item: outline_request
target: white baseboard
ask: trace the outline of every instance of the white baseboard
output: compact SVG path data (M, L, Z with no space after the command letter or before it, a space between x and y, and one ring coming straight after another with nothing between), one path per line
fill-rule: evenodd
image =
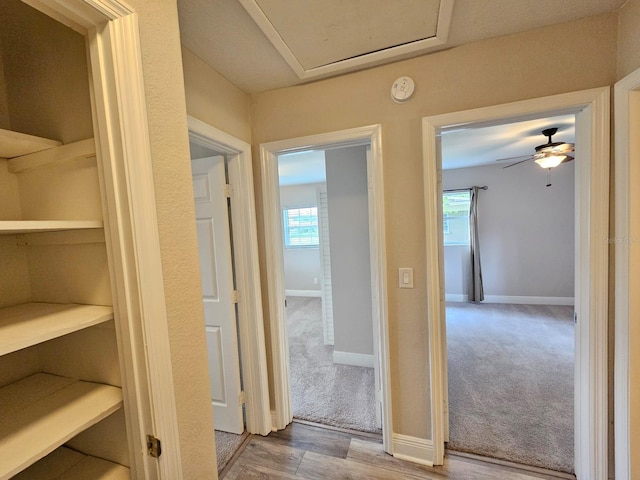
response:
M393 456L402 460L408 461L419 464L433 467L433 456L434 454L432 441L424 439L393 433L392 437L393 451Z
M460 294L445 294L445 300L448 302L467 302L468 300L468 295Z
M524 296L511 296L489 295L485 295L484 303L493 303L516 304L545 305L574 305L574 297L546 297Z
M339 364L349 365L353 366L374 368L374 360L372 354L362 354L347 352L335 351L334 349L333 356L333 362Z
M548 305L559 305L574 306L574 297L547 297L525 296L513 296L491 295L485 295L483 303L512 304ZM469 302L468 295L460 294L446 294L444 299L448 302Z
M322 291L320 290L298 290L289 289L285 290L285 296L300 297L322 297Z

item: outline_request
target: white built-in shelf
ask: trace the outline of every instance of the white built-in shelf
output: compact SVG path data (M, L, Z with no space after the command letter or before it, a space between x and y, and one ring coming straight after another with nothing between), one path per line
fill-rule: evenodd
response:
M21 472L55 450L73 437L110 415L122 407L122 389L107 385L85 382L43 373L39 373L28 377L18 382L0 388L0 480L6 480ZM95 478L89 475L83 478Z
M17 220L15 221L0 221L0 234L21 234L60 231L76 230L95 229L103 228L103 221L53 221L45 220L41 221L31 220Z
M0 356L43 342L113 319L113 307L88 305L39 303L29 303L0 309Z
M58 163L95 157L96 153L95 142L93 137L85 140L63 145L45 150L13 158L8 161L8 169L10 173L17 173Z
M12 480L107 480L130 480L130 471L127 467L94 457L85 455L79 452L64 447L60 447L50 454L13 478Z
M61 145L61 142L16 132L8 130L0 129L0 158L11 158L41 151Z

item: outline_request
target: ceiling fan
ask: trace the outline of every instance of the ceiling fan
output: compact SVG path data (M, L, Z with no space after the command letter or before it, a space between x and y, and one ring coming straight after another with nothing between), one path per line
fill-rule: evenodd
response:
M536 146L534 154L523 156L507 158L496 160L499 161L506 161L510 160L515 162L505 166L502 168L508 168L525 162L532 159L543 168L551 169L557 166L564 162L574 160L574 157L566 154L575 150L575 144L563 142L553 142L552 137L559 129L554 127L546 129L541 132L544 136L548 137L548 142L544 144Z

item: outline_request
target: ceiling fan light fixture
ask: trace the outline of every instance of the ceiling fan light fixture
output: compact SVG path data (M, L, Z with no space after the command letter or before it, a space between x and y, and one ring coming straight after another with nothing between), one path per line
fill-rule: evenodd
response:
M567 155L550 155L548 156L544 156L535 160L535 162L545 169L557 167L561 163L566 159L567 159Z

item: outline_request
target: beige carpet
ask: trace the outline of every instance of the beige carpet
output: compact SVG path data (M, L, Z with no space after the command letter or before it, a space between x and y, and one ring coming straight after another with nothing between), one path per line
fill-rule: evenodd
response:
M215 430L215 434L216 452L218 472L222 471L234 454L242 444L248 433L246 432L242 434L234 434Z
M333 364L333 347L323 344L321 298L295 297L287 297L287 331L289 344L292 403L293 416L299 419L366 432L380 433L375 420L374 370L370 368Z
M449 449L472 453L573 474L573 425L574 347L573 308L565 306L548 306L448 303L447 308L447 334L450 422L450 436Z

